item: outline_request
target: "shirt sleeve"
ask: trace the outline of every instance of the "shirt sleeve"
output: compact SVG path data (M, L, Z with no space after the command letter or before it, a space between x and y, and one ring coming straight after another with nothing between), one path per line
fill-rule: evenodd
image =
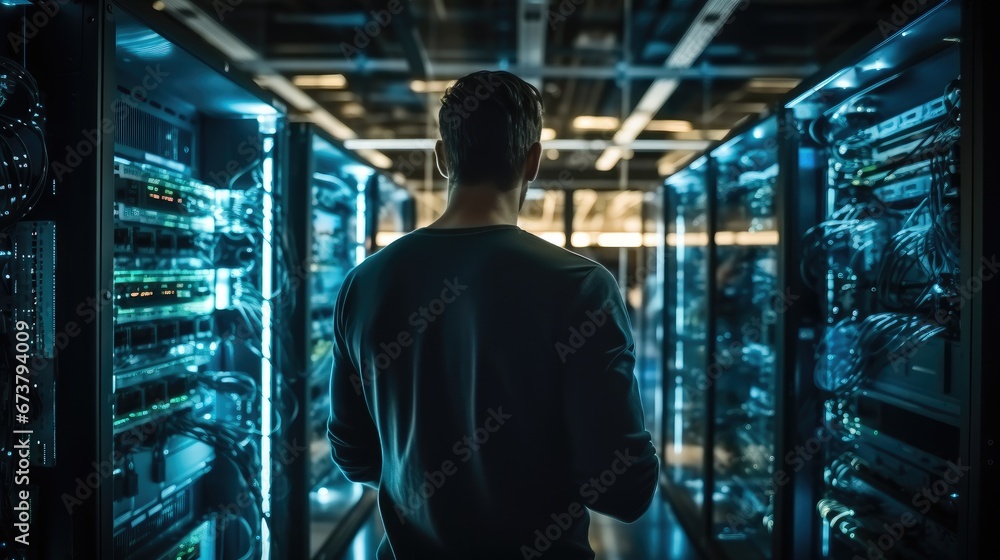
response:
M333 365L330 387L330 415L328 423L328 438L331 444L333 460L348 480L377 488L381 475L382 458L378 430L367 405L362 377L352 359L344 332L343 311L349 284L346 280L338 297L334 320Z
M648 509L657 485L659 465L644 419L634 367L636 363L633 338L626 308L614 277L604 267L598 267L586 276L565 320L561 336L557 335L556 352L564 365L563 404L565 411L572 476L579 489L582 504L595 511L629 522L635 521Z

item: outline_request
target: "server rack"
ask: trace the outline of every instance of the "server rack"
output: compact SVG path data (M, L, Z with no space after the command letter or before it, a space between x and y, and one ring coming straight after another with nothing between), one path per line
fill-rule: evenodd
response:
M784 339L796 366L800 401L811 409L799 409L798 424L812 429L789 433L802 446L820 440L798 485L794 510L813 519L795 532L812 538L794 545L800 553L822 558L881 557L930 558L975 558L981 549L979 487L987 483L995 466L973 459L989 454L991 430L979 404L970 399L973 387L987 387L995 358L982 350L982 338L992 319L983 320L979 306L997 293L990 284L993 242L980 231L984 193L981 181L982 151L976 107L968 104L971 92L981 91L981 45L976 45L978 3L953 0L909 12L907 24L836 62L821 80L804 85L785 106L796 173L786 176L797 197L789 198L791 243L786 246L787 258L801 261L801 270L786 270L786 286L810 295Z
M35 367L29 418L32 423L31 472L23 489L28 494L30 544L4 548L14 558L213 558L268 557L284 547L282 536L270 532L271 438L282 428L274 383L282 367L280 338L273 333L272 317L280 305L284 256L274 234L282 225L281 107L218 55L165 16L131 3L89 1L3 7L3 27L22 40L3 49L33 73L46 111L44 125L49 167L17 171L23 181L42 173L44 186L28 214L12 216L8 266L22 275L6 287L16 309L4 315L5 330L13 317L36 333L26 348ZM3 86L16 107L23 85ZM19 154L4 153L7 165Z
M732 373L749 365L727 354L726 344L745 353L747 332L770 347L774 374L756 354L745 398L732 399L742 410L773 394L774 414L755 435L772 434L767 470L744 471L745 478L758 474L757 493L770 507L751 509L772 531L764 546L745 547L761 537L740 536L723 525L734 486L717 467L724 454L701 451L702 469L690 470L668 435L665 445L665 487L690 534L710 557L841 558L971 558L988 549L982 527L985 505L996 496L996 422L988 403L995 394L996 353L984 349L985 334L994 329L996 236L989 218L994 196L983 186L984 115L990 104L982 102L985 37L980 2L953 0L915 5L881 25L878 32L793 92L773 114L749 123L709 153L707 190L707 290L725 296L722 280L727 255L741 254L765 252L768 273L743 284L743 293L726 312L724 298L710 298L698 309L713 318L705 327L679 323L678 298L689 293L679 280L690 259L668 238L668 278L678 275L678 286L666 286L668 307L675 309L666 326L665 435L704 416L717 420L694 430L711 447L730 433L754 429L754 422L722 423L724 391L734 395ZM762 141L779 173L768 175L767 197L754 197L754 204L728 204L732 188L743 184L726 180L726 165L743 163L747 142ZM676 220L673 232L692 221L681 218L687 203L678 199L694 170L692 166L667 179L667 225ZM715 367L708 375L715 387L693 411L683 387L684 376L700 367ZM692 368L684 340L704 331L707 357ZM769 316L745 319L757 309L752 293L768 291L773 287ZM689 373L676 376L669 361L685 355ZM736 316L743 337L734 336L731 317ZM692 490L712 487L712 496Z
M289 482L288 496L282 505L287 511L281 522L294 541L289 550L289 558L330 558L338 554L374 507L375 492L346 480L333 463L325 426L329 417L332 328L336 297L345 275L366 257L373 240L383 196L390 196L385 179L370 166L362 163L324 133L307 123L296 123L290 126L290 185L293 229L289 232L301 262L295 275L299 288L290 325L294 347L297 374L287 379L290 392L301 408L284 437L286 448L302 451L291 454L284 470Z
M780 157L777 115L741 127L708 153L666 180L667 278L676 278L676 284L666 288L667 307L672 309L667 327L664 437L665 487L694 540L715 557L746 558L781 557L775 525L781 489L774 483L775 459L785 442L780 437L779 406L781 361L777 347L778 325L788 303L778 288L778 197L776 193Z
M710 532L732 558L769 558L777 555L773 528L778 487L774 486L775 456L780 454L778 437L778 377L781 365L776 344L777 324L787 304L778 289L776 182L778 173L777 118L772 116L733 136L711 152L714 169L711 241L714 253L711 328L713 344L709 362L710 399L714 429L710 445L712 502Z
M661 482L685 529L702 548L706 547L711 496L706 497L706 488L711 486L711 474L708 468L709 454L715 424L711 422L709 369L712 344L711 299L715 283L712 273L714 253L709 243L714 204L710 188L713 172L708 156L703 156L667 179L664 188L665 262L664 304L663 395Z

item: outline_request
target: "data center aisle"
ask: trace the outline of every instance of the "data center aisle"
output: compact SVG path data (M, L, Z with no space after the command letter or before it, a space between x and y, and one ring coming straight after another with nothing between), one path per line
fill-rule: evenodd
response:
M596 553L596 560L699 560L699 556L692 546L669 506L658 491L653 504L644 516L632 524L626 524L599 514L592 514L590 542ZM361 528L343 556L338 560L372 560L384 530L376 511L370 520Z

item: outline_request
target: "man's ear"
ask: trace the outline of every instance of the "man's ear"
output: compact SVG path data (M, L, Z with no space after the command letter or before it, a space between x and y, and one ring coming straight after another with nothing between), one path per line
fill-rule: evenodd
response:
M449 178L448 171L448 166L447 159L442 140L437 140L434 150L437 168L440 174L445 178Z
M524 179L531 183L536 180L539 172L542 149L541 142L536 142L531 145L527 154Z

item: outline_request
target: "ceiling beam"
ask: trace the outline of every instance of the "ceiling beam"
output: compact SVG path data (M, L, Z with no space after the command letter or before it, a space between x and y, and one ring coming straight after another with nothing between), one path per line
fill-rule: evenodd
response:
M410 77L414 79L423 79L427 78L430 64L426 50L420 36L420 31L415 19L409 2L401 2L402 10L391 22L392 26L408 64Z
M353 150L360 150L365 149L391 151L432 150L437 140L432 138L420 138L370 139L354 138L343 141L346 149ZM617 146L637 152L646 151L659 152L673 150L690 150L699 151L708 148L713 142L708 140L635 140L629 143ZM616 144L612 142L601 140L571 139L558 139L542 142L543 148L570 151L600 151Z
M593 79L598 80L622 78L629 79L654 79L673 78L684 79L719 78L746 79L762 77L791 78L803 78L811 76L819 70L819 66L815 64L781 65L711 65L705 64L689 68L675 68L663 66L632 66L621 69L611 66L524 66L517 64L503 68L522 77L565 78ZM339 56L328 58L273 58L265 61L269 68L286 73L386 73L409 74L411 69L407 59L372 59L350 62ZM453 79L480 70L501 70L497 62L485 62L479 63L427 63L428 77L439 79Z
M545 9L548 3L541 0L518 0L517 45L517 64L526 69L543 67L545 60L545 51L548 22ZM524 79L541 91L542 89L542 81L540 73L534 72Z
M663 64L664 68L677 69L691 68L726 23L738 4L738 0L708 0ZM620 128L613 138L617 144L625 144L635 139L663 106L680 85L677 78L661 78L654 81L645 92L629 116L623 120ZM611 170L624 154L620 147L612 146L607 149L595 163L596 168L603 171Z

